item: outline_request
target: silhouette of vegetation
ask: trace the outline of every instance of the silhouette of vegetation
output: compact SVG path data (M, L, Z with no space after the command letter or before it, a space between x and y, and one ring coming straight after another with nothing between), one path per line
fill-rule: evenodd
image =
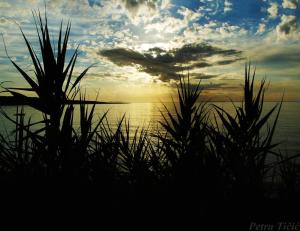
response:
M251 76L251 65L245 67L244 99L241 106L235 106L234 116L217 106L210 108L206 102L200 101L201 88L199 84L196 88L191 84L189 76L180 78L178 89L178 104L174 103L174 112L165 106L162 112L161 130L153 134L145 128L140 128L133 131L128 120L123 116L114 130L110 127L106 112L95 121L95 104L89 107L86 103L85 96L81 94L79 102L79 115L80 119L79 130L74 127L74 110L75 106L72 102L80 92L79 83L90 68L86 68L81 74L74 79L72 77L78 54L77 48L67 64L66 59L67 45L71 27L69 22L63 36L61 23L55 54L48 29L47 18L43 21L40 15L34 15L42 59L41 61L22 31L21 32L31 57L35 70L35 81L10 58L14 66L28 83L31 88L4 88L17 100L25 101L43 115L42 121L25 121L24 107L18 108L14 120L2 110L2 115L15 125L14 136L7 134L0 134L0 183L32 186L43 185L57 187L82 187L92 189L88 195L93 203L106 204L114 208L136 208L148 210L154 209L158 213L183 215L192 213L190 209L196 209L195 216L204 220L216 217L230 220L240 218L251 219L255 216L261 217L268 216L272 217L283 211L289 199L293 197L293 204L299 201L299 167L294 157L286 157L276 151L276 145L272 141L280 111L282 101L263 115L264 96L266 89L264 79L255 91L255 70ZM17 91L22 90L35 92L38 98L34 101ZM274 112L273 123L269 122ZM229 207L235 211L229 213ZM216 121L211 120L213 114ZM40 125L37 130L34 125Z
M263 184L267 173L272 169L270 161L266 161L269 154L274 154L273 151L276 144L272 144L272 140L282 103L280 103L275 119L271 128L267 127L267 131L263 135L263 129L278 105L274 106L268 113L262 116L265 90L265 80L261 81L256 97L254 94L254 88L255 70L251 80L250 65L245 70L244 97L244 101L242 107L235 107L235 113L234 117L220 107L215 106L218 115L222 122L222 127L211 133L216 152L220 155L230 171L233 181L233 190L236 194L235 197L240 197L245 198L253 197L257 199L264 196ZM219 132L221 128L223 131Z

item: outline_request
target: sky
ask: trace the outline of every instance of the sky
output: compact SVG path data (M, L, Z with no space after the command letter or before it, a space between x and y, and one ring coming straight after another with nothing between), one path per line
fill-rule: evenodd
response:
M54 41L57 37L61 20L66 24L69 19L72 24L69 46L68 59L79 43L79 55L75 75L91 64L95 64L82 81L81 87L86 90L89 98L94 98L99 91L99 99L110 101L151 102L168 101L175 90L179 75L190 76L192 84L197 84L200 80L203 90L203 97L212 100L240 100L245 63L250 61L256 68L257 81L265 77L269 83L267 100L280 100L284 91L284 100L300 100L300 32L298 27L300 12L297 0L121 0L0 0L0 32L3 36L10 57L34 77L29 55L19 29L21 27L34 48L38 52L38 41L31 10L39 10L44 13L46 5L50 31ZM24 86L24 82L5 54L4 43L0 40L0 82L7 81L4 86Z

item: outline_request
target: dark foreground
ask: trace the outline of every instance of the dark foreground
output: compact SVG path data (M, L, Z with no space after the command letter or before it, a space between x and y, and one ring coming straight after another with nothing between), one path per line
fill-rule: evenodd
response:
M109 226L111 231L117 228L145 229L152 228L156 230L162 228L172 229L177 228L185 230L226 230L261 230L267 230L258 225L270 225L275 227L270 230L300 230L298 229L278 229L279 223L286 223L295 224L299 223L299 200L284 200L272 199L257 201L252 201L245 198L240 198L235 200L221 201L217 199L214 201L208 199L191 196L193 192L184 190L175 191L164 192L151 192L135 195L129 190L117 190L113 192L109 192L102 188L94 187L90 185L72 185L68 183L57 186L49 184L32 185L28 184L15 186L9 185L2 187L1 194L1 212L3 218L21 218L27 220L30 224L33 220L38 220L53 225L63 223L70 227L78 225L85 225L88 231L92 227L102 230Z

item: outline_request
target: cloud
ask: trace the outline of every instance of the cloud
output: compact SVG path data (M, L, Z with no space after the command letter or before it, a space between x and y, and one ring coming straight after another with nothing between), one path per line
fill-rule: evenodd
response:
M283 8L292 9L296 9L298 5L298 0L283 0L283 3L282 4Z
M228 60L224 60L216 62L215 65L228 65L233 63L244 59L244 58L239 57L237 58L236 58Z
M258 26L257 32L255 33L259 34L264 33L266 29L266 24L262 23L261 22Z
M269 14L269 16L271 19L275 19L278 15L278 4L276 2L272 2L271 1L270 6L267 10Z
M228 84L225 83L211 83L207 84L202 84L200 85L200 89L205 90L216 90L220 88L222 88Z
M300 58L300 51L299 47L294 45L289 45L291 46L280 47L278 48L268 49L268 51L264 52L262 56L260 61L269 64L274 64L277 66L284 66L282 65L289 66L293 66L297 65L298 66Z
M182 29L186 28L193 22L194 22L199 19L202 15L202 14L196 11L188 9L189 8L184 7L180 7L176 12L184 18L171 16L170 14L163 14L161 15L150 23L149 23L143 27L146 33L155 32L159 32L159 35L168 33L172 34L173 33L179 33Z
M226 65L234 62L238 60L242 52L231 49L223 49L209 45L205 43L200 43L198 44L188 44L178 48L167 51L160 48L152 48L143 53L128 49L122 48L117 48L100 50L98 54L106 58L113 63L119 66L135 66L139 71L147 73L153 76L159 77L160 80L166 82L172 79L177 79L180 71L197 69L207 67L214 65ZM223 58L224 62L215 63L208 60L214 56L218 56Z
M248 34L248 31L240 26L234 25L227 23L223 23L216 21L209 21L208 23L204 24L198 24L194 23L183 32L183 34L182 38L184 41L184 43L192 43L200 41L208 41L208 42L212 41L217 42L222 44L226 44L226 46L227 46L237 39L241 39L243 37Z
M206 84L200 83L199 87L198 84L190 84L190 89L193 90L197 88L201 90L217 90L221 88L236 88L234 87L229 86L225 83L211 83L213 82ZM171 87L177 88L177 84L172 84Z
M96 6L100 6L101 7L102 6L100 1L98 0L88 0L89 6L91 7Z
M277 35L279 39L286 39L292 37L293 37L298 33L297 30L296 16L288 15L282 15L280 24L276 27Z
M84 79L87 80L96 80L101 79L118 80L127 81L128 79L128 77L123 74L119 73L102 72L98 73L87 73Z
M232 7L233 5L229 0L225 0L224 5L224 13L226 13L232 11Z
M110 1L112 2L113 6L116 9L121 8L126 11L125 12L125 13L132 23L136 25L142 22L149 20L151 21L155 16L159 15L159 11L164 7L165 7L165 3L158 0L110 0L106 0L104 5L107 4L111 4Z
M12 6L7 2L0 2L0 8L8 8Z
M5 17L1 17L0 20L0 24L4 24L8 23L8 21Z
M187 24L192 21L196 20L202 16L201 13L197 12L194 11L184 7L180 7L178 10L178 13L182 15L183 17L184 15L184 19L183 19L186 24Z
M155 0L121 0L121 2L123 2L125 7L133 16L137 14L139 10L143 7L145 7L151 10L155 10L156 6L156 4L155 3L159 1Z
M193 77L195 79L199 79L203 80L212 79L217 77L219 76L215 74L211 74L197 73L193 73L195 74L190 74L192 78Z
M188 26L188 25L187 21L177 18L169 16L164 16L158 21L151 23L147 24L144 29L146 33L149 33L154 31L162 33L174 33L178 32L182 29Z

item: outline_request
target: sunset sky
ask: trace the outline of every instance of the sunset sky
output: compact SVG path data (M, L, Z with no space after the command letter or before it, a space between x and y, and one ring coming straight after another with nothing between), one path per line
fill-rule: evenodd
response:
M277 101L285 90L285 100L300 100L300 32L297 26L300 14L297 0L147 0L13 0L0 0L0 32L3 36L10 56L33 75L29 57L18 26L22 28L34 47L38 51L37 38L31 10L39 10L44 14L44 5L46 1L50 32L57 39L60 22L63 18L65 25L69 19L72 23L68 58L79 43L80 44L76 74L91 64L95 63L95 67L91 69L82 84L92 99L100 89L100 99L137 102L149 102L166 101L172 93L179 74L189 74L195 83L201 79L205 96L213 100L239 99L245 62L249 60L256 66L258 80L265 76L270 82L269 93L266 98ZM21 86L25 84L6 56L2 39L0 45L0 81L12 81L6 85Z

